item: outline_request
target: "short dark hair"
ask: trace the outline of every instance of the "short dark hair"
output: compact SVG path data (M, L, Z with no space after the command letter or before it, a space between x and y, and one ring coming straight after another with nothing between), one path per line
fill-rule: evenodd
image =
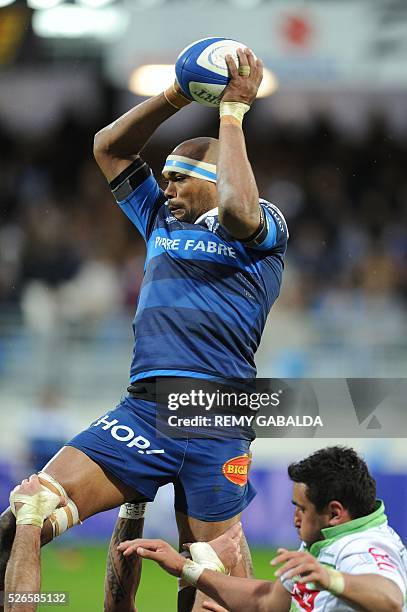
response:
M288 470L289 477L293 482L306 484L307 490L307 497L314 505L319 514L326 508L330 501L337 500L346 508L353 519L370 514L375 510L376 494L376 484L374 479L370 474L365 461L356 453L354 449L340 446L334 446L318 450L307 458L289 465Z

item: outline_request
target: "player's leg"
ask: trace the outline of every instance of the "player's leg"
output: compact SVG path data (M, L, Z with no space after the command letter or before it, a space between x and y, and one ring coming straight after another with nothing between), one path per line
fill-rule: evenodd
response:
M184 462L175 484L175 505L180 536L180 544L196 540L207 541L215 538L240 519L241 512L248 505L255 495L254 489L248 481L248 472L251 458L250 451L250 441L243 439L211 439L199 438L189 440ZM189 610L200 611L203 599L198 594L195 598L194 588L180 584L179 601L179 610L183 612ZM232 571L235 576L248 577L252 575L252 567L249 549L244 537L241 544L242 552L242 562Z
M117 550L118 545L123 541L142 537L143 532L145 503L133 503L122 506L112 534L108 554L105 578L105 591L104 608L105 612L136 612L135 599L141 577L141 559L136 555L126 557ZM121 510L130 506L126 513L132 513L131 518L125 516Z
M179 533L179 544L181 552L184 544L197 541L209 541L224 533L227 529L240 520L240 514L224 521L212 522L206 522L188 516L180 512L176 512L176 516ZM204 600L208 600L208 596L205 596L199 592L192 586L184 584L180 580L178 599L178 608L179 612L197 612L203 610L202 605ZM232 570L231 575L242 577L251 577L253 574L251 557L245 536L242 535L241 545L242 561Z

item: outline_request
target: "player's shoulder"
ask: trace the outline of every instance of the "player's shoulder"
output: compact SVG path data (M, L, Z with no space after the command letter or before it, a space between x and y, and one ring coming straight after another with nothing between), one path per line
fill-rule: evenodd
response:
M342 557L354 554L360 554L365 552L378 551L391 551L400 553L405 552L405 548L399 536L387 523L345 536L338 541L337 552L339 557Z

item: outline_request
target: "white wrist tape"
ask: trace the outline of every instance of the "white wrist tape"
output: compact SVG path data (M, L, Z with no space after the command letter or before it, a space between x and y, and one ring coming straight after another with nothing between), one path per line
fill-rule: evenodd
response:
M229 116L234 117L240 124L242 124L245 113L250 110L250 106L247 104L239 102L221 102L219 109L220 118L225 116Z
M60 497L48 490L44 490L34 495L29 495L18 493L15 488L10 495L10 503L11 509L16 518L16 525L33 525L42 528L45 519L53 512L60 502ZM23 506L16 512L15 503L23 503Z
M226 570L222 562L212 547L208 543L204 542L196 542L191 545L189 550L193 561L206 568L211 570L220 572L226 574Z
M147 503L143 502L144 503L126 503L120 506L119 514L119 518L129 519L133 520L144 519L145 515Z
M181 574L181 579L191 585L196 587L199 578L206 567L200 565L194 561L187 559L183 567Z
M343 592L345 588L345 580L343 574L339 571L335 569L330 567L326 567L330 579L328 588L326 589L334 595L340 596Z
M221 561L211 546L205 542L198 542L192 544L190 547L190 553L193 560L187 560L184 566L181 574L181 578L188 583L194 586L196 586L198 580L205 568L225 574L227 573L226 569Z

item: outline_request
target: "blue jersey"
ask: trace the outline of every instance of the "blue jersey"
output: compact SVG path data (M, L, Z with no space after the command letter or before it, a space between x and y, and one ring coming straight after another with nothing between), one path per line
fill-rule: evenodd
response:
M260 240L248 242L235 239L219 224L217 208L203 215L193 224L177 220L170 212L163 192L146 164L139 159L111 183L112 190L121 208L137 228L146 241L147 249L144 276L133 325L135 341L130 380L134 382L148 377L165 376L176 376L218 379L253 379L256 374L254 358L270 308L279 294L288 234L284 217L277 207L260 199L266 225Z

